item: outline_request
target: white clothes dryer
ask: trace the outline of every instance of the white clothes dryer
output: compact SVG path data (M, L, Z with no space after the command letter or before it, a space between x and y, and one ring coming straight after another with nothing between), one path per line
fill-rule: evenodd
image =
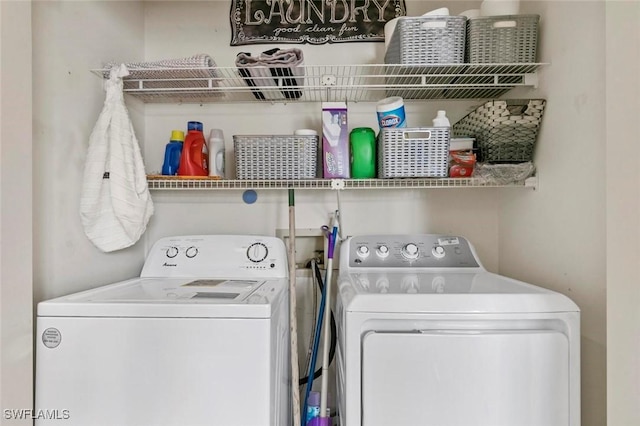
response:
M341 426L580 426L580 319L578 307L565 295L489 272L481 264L472 245L462 237L441 235L370 235L349 238L342 244L336 308L338 339L336 354L339 416Z
M64 423L69 426L278 426L290 424L289 304L287 255L283 242L277 238L254 236L206 235L163 238L154 244L138 278L39 303L37 309L36 380L36 426Z

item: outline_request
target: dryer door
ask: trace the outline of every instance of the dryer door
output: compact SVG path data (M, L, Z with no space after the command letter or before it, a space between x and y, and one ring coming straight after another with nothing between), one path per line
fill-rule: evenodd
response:
M423 332L370 332L364 336L362 350L362 426L515 426L569 426L569 348L567 337L559 332L547 330L487 331L438 331L431 330Z

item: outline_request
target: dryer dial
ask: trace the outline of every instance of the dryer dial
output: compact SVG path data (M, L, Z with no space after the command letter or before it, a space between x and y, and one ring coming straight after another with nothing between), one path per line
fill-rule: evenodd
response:
M381 245L377 248L376 252L377 256L381 258L385 258L388 257L389 253L389 249L388 246L384 245Z
M402 248L401 252L403 257L409 260L414 260L418 258L419 256L419 250L418 246L414 243L408 243Z
M178 247L172 246L166 250L166 256L169 258L174 258L178 255L179 251Z
M440 245L437 245L432 248L432 253L435 258L440 259L444 258L446 254L444 247Z
M370 253L370 251L368 247L364 245L357 247L356 253L359 257L363 258L363 259L368 257Z
M251 262L258 263L266 259L268 255L268 249L265 244L258 242L251 244L247 250L247 257Z

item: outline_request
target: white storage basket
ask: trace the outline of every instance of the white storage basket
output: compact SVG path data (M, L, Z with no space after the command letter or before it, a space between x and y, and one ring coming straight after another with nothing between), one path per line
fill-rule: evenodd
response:
M382 129L378 136L378 177L383 178L414 177L448 177L448 161L450 138L450 127L430 127L428 128L392 128Z
M236 179L310 179L316 177L319 136L279 135L233 135L234 149L236 160Z

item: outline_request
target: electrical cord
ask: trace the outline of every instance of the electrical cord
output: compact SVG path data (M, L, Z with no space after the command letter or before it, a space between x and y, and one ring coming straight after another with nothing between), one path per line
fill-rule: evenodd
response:
M337 341L337 329L336 324L335 317L332 310L331 311L331 340L329 356L330 364L334 359ZM315 276L315 280L319 287L321 293L323 293L324 287L322 276L319 268L317 263L313 262L312 267ZM299 380L299 386L306 384L309 380L309 374ZM322 367L315 371L313 375L313 379L319 378L322 374ZM326 308L331 309L330 307Z

